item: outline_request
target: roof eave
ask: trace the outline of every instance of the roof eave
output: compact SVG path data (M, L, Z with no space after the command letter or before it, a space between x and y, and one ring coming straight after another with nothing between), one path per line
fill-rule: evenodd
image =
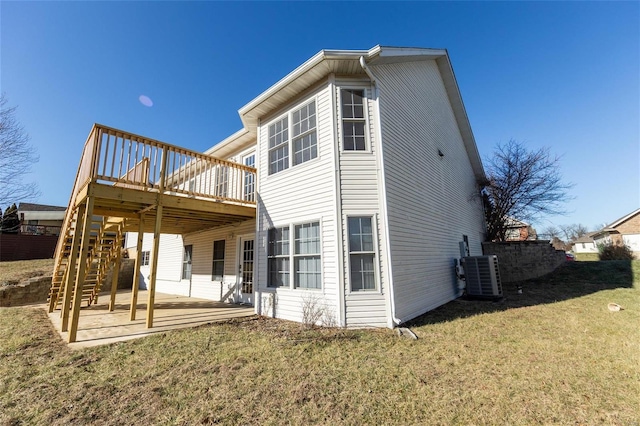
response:
M626 221L632 217L640 213L640 208L618 219L606 227L609 228L614 228Z
M322 50L295 69L247 104L238 110L238 112L246 129L253 132L255 125L254 121L259 117L251 117L251 111L252 111L279 92L284 88L303 76L312 69L321 63L326 60L357 60L364 55L368 56L370 51L378 54L376 48L368 50Z

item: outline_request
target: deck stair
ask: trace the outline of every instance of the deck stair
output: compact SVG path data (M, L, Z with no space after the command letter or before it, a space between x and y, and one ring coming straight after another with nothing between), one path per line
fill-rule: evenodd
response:
M98 298L104 279L120 253L122 234L117 226L115 230L111 229L113 224L109 223L108 219L100 216L92 216L91 221L88 254L84 267L86 268L85 278L82 287L82 302L87 302L87 306L97 303ZM69 222L69 226L65 230L63 243L60 255L56 262L49 297L49 307L50 311L61 308L64 299L65 285L68 275L72 274L72 283L74 283L77 272L80 266L77 260L73 271L69 269L73 239L73 235L77 232L76 226L77 220L77 211ZM73 285L70 289L72 301L75 287ZM81 245L83 236L79 241ZM76 255L76 260L80 256Z

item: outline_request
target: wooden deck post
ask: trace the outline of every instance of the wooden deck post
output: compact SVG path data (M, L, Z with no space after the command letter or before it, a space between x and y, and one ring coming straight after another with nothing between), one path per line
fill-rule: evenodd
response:
M115 307L115 302L118 284L119 275L121 263L122 253L122 240L123 236L122 225L119 225L114 249L117 250L115 262L113 268L110 296L109 310L110 312L114 311Z
M82 220L82 224L80 256L78 263L78 270L76 276L71 319L68 342L71 343L76 341L80 310L83 293L83 287L87 266L87 259L91 236L91 222L93 211L94 197L88 196L86 203L86 208Z
M71 303L71 298L73 286L75 282L77 259L79 253L82 236L79 231L79 227L82 220L83 220L87 205L83 204L79 206L77 213L75 230L72 239L72 246L70 252L65 277L65 281L61 284L64 286L63 301L61 313L61 331L65 332L68 331L69 315L69 311Z
M130 320L133 321L136 319L136 312L138 296L139 281L141 272L140 271L142 256L142 252L144 232L144 213L140 213L139 218L138 235L136 257L134 269L132 288L131 298L130 313Z
M154 303L158 260L159 244L163 209L162 205L159 203L156 209L156 216L154 232L154 239L152 257L150 281L148 291L147 313L146 324L146 328L152 328L153 326Z

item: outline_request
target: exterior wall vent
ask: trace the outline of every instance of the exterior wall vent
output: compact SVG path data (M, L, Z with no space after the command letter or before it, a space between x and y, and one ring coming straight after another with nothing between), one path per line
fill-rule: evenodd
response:
M466 295L474 297L482 297L493 298L502 297L502 287L501 283L497 256L492 255L484 256L463 257L461 262L464 269L466 284Z

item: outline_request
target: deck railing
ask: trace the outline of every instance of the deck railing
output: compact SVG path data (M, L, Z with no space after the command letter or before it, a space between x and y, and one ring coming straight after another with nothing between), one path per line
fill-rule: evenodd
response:
M205 199L224 201L246 205L255 205L254 185L256 169L235 163L101 125L95 124L85 145L74 189L74 196L89 180L100 183L108 183L118 186Z

